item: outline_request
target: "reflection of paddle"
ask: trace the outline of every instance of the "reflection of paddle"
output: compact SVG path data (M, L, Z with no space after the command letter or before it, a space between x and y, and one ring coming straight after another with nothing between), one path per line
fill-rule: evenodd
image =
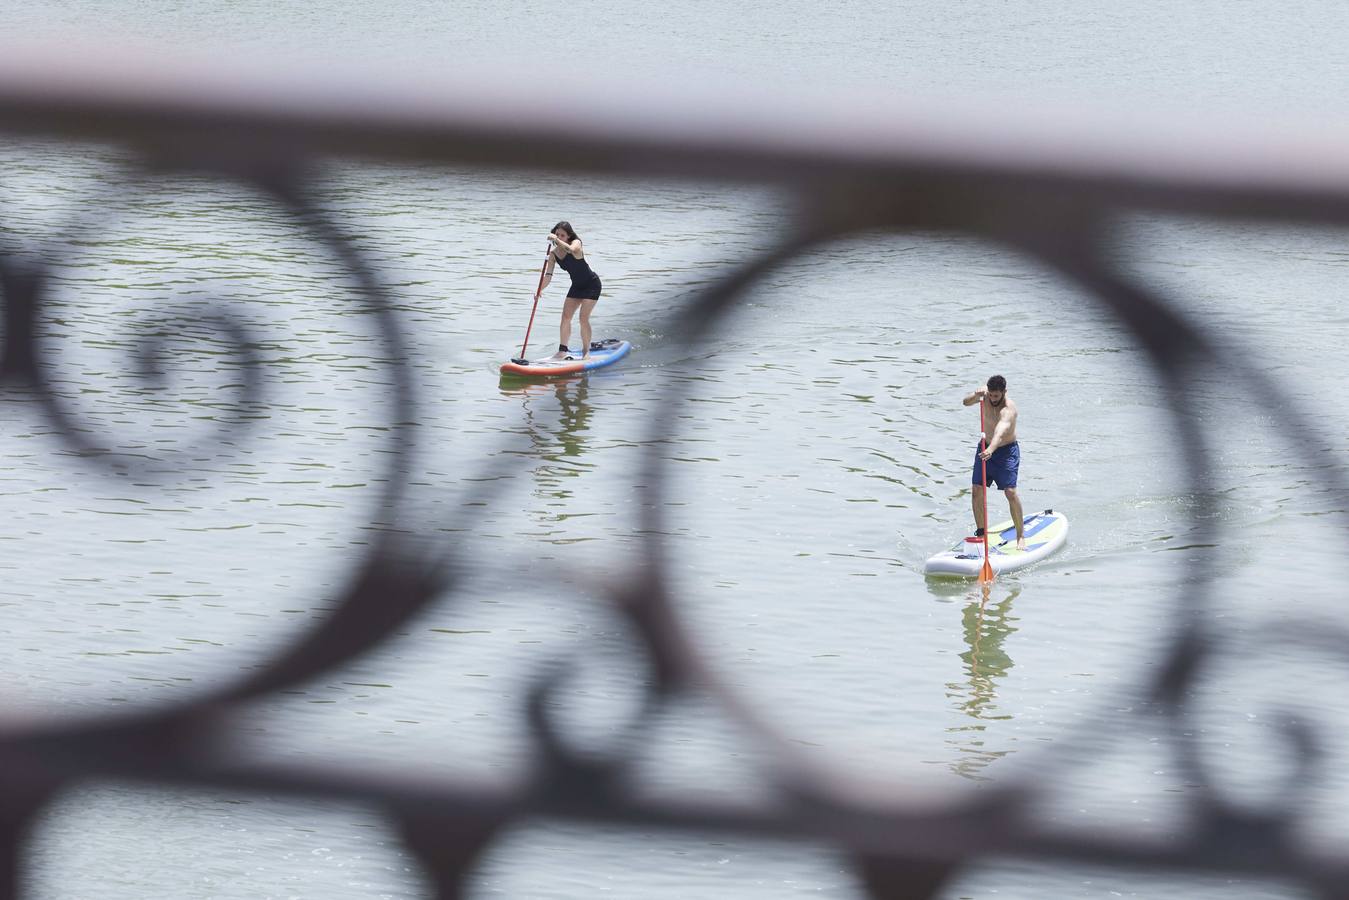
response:
M989 559L989 553L988 532L990 523L988 517L988 494L987 461L982 455L986 443L983 404L984 397L980 397L979 401L981 438L979 448L981 461L984 511L983 519L984 561L979 574L978 580L980 584L991 585L994 579L994 574Z
M521 365L525 365L529 362L526 357L527 346L532 325L543 286L544 279L547 268L548 257L552 252L552 247L550 243L540 275L539 282L534 298L533 306L519 358L512 358L512 362Z

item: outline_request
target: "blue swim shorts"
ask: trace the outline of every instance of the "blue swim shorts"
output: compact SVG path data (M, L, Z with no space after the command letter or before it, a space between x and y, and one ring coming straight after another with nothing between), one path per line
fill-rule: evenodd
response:
M986 464L988 483L994 485L1001 490L1016 488L1020 461L1019 446L1017 441L996 449ZM979 457L979 447L976 447L971 484L976 485L983 484L982 476L984 464Z

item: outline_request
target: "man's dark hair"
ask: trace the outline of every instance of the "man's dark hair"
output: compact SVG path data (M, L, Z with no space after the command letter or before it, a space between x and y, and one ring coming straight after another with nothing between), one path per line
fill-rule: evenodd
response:
M988 390L1002 392L1006 390L1006 379L1000 375L994 375L988 379L986 386Z

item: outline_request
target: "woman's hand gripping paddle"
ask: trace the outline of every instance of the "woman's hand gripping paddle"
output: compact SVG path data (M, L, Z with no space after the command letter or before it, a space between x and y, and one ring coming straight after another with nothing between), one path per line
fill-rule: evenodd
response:
M986 435L984 417L984 397L979 397L981 439L979 446L981 459L984 511L983 541L984 545L984 560L977 581L982 585L991 586L995 576L989 560L989 541L988 496L987 460L983 458L982 454L986 445Z
M526 353L530 333L543 287L544 278L547 270L548 258L552 252L552 247L550 243L540 274L539 282L534 296L533 307L522 346L520 358L512 358L511 362L521 365L528 364Z

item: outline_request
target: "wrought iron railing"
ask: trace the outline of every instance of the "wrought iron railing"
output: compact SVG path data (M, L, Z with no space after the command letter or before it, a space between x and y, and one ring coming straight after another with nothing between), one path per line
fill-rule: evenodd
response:
M1183 403L1186 381L1221 362L1280 425L1309 449L1311 428L1267 376L1233 358L1219 337L1188 321L1165 297L1124 272L1111 253L1121 219L1140 210L1271 222L1349 225L1349 166L1340 146L1259 135L1147 133L906 111L814 106L795 97L790 107L750 107L731 98L637 97L592 102L583 132L521 87L423 93L203 69L155 69L82 63L51 67L13 58L0 65L0 132L20 136L113 142L130 150L146 179L184 170L243 183L262 192L342 262L377 322L394 385L389 458L376 520L399 523L408 494L407 471L417 393L402 332L380 277L310 198L307 177L316 163L334 156L546 171L558 164L605 175L711 179L774 186L798 201L798 214L775 247L702 292L683 319L682 341L698 343L757 278L805 245L866 230L952 230L994 241L1048 265L1082 287L1145 347L1175 410L1174 424L1199 498L1211 485L1211 447ZM681 617L660 539L666 475L660 454L650 453L639 476L644 541L637 579L608 597L629 622L653 673L637 711L603 752L572 747L550 702L558 680L537 680L524 708L534 742L535 766L520 783L482 784L377 771L351 772L230 758L224 751L242 703L275 694L373 650L431 601L453 601L470 565L430 534L381 529L329 618L239 681L168 708L47 721L9 720L0 731L2 896L19 896L25 835L58 790L80 779L107 777L285 796L357 800L388 812L443 899L463 895L467 874L504 828L537 817L781 839L828 846L847 855L872 897L933 897L962 867L995 858L1248 875L1286 881L1328 898L1346 893L1344 860L1299 839L1298 797L1316 775L1317 737L1303 725L1283 730L1296 766L1283 802L1256 811L1233 803L1216 787L1195 741L1184 735L1183 715L1218 640L1206 617L1216 565L1208 556L1192 559L1170 648L1135 712L1170 733L1169 751L1196 789L1185 796L1188 818L1167 833L1082 832L1036 813L1043 788L1074 762L1072 754L1048 753L1032 771L938 805L860 793L820 773L708 668ZM682 802L631 791L631 761L649 723L690 692L713 696L765 749L767 793ZM3 390L36 396L68 446L112 472L135 471L140 462L92 444L51 384L48 363L33 332L46 298L45 266L0 255L4 305ZM1288 636L1342 653L1349 642L1338 629L1309 636L1290 626ZM650 424L653 447L673 436L680 417L668 413ZM152 342L134 363L149 372L164 362ZM1219 528L1200 503L1194 511L1196 533ZM212 325L248 353L228 316ZM1344 472L1325 471L1344 510ZM249 379L237 389L246 401L264 388ZM665 399L668 408L682 402L677 384Z

